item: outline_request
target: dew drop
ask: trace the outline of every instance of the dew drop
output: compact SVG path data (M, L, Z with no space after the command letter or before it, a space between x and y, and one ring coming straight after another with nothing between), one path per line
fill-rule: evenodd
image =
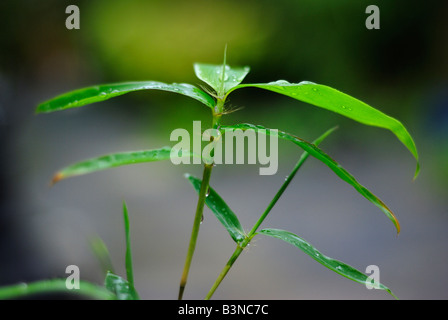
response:
M273 82L267 83L270 85L289 85L290 83L288 81L284 80L278 80Z
M302 81L298 84L300 85L315 84L314 82L308 81Z

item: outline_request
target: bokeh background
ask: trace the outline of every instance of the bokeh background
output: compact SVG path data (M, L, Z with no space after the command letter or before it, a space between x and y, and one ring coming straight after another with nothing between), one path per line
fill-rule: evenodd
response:
M380 280L402 299L448 299L447 263L448 217L448 128L448 3L444 1L362 1L358 0L198 1L88 0L0 1L0 184L0 285L66 276L66 265L79 265L82 279L102 284L104 274L88 243L99 236L108 247L116 272L124 277L124 237L121 206L126 200L130 214L136 285L143 299L176 299L198 195L182 174L202 174L200 165L173 166L169 161L123 167L63 181L50 188L49 183L55 170L79 160L113 152L156 148L171 144L168 134L177 127L191 130L193 120L202 120L205 127L210 124L210 111L195 100L164 92L137 92L82 108L35 116L36 104L66 91L99 83L139 80L198 83L192 68L194 62L221 63L225 45L230 66L249 65L252 69L244 82L266 82L283 79L293 82L306 80L328 85L352 95L402 121L415 139L421 158L421 175L413 182L415 162L410 153L390 132L358 124L335 114L259 89L239 90L231 95L231 105L243 108L222 118L225 124L248 122L284 130L310 140L336 124L340 128L321 147L394 210L403 228L397 237L393 225L380 211L334 175L332 171L314 159L309 159L262 226L288 229L309 241L325 254L364 271L369 264L380 267ZM391 299L387 292L369 290L324 268L299 250L278 240L258 237L238 260L213 298L220 299ZM301 153L296 146L280 140L279 172L272 176L258 176L258 165L221 165L214 168L211 184L238 215L245 229L250 229L276 192ZM184 298L202 300L233 251L235 245L207 208ZM65 8L71 4L79 5L82 28L69 31L65 26ZM372 3L380 8L381 30L367 30L365 8Z

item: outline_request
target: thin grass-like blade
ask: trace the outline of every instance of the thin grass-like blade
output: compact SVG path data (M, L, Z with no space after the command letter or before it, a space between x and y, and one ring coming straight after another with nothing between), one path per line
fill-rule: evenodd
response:
M420 168L418 152L413 139L403 124L396 119L347 94L327 86L305 81L298 83L290 83L283 80L261 84L241 84L232 88L227 94L237 89L247 87L255 87L275 92L334 112L366 125L379 127L390 130L407 148L413 155L417 162L414 180L417 176Z
M125 202L123 202L123 210L124 226L125 230L126 246L125 263L127 278L127 280L133 287L134 285L133 267L132 260L131 242L130 237L130 225L128 211L127 206Z
M67 93L62 94L54 98L39 104L35 113L45 113L72 108L79 107L89 104L102 101L131 92L145 90L159 90L173 92L187 96L197 100L209 107L213 108L215 104L214 99L209 95L200 89L190 84L177 84L179 83L167 84L162 82L150 81L143 81L139 82L128 82L98 85L75 90Z
M118 300L139 300L139 296L133 285L126 280L114 274L109 271L105 279L105 285L108 290L116 295Z
M36 296L38 299L40 295L60 293L81 295L87 298L102 300L114 300L118 298L104 287L85 281L79 281L79 289L75 289L71 290L67 289L67 279L52 279L50 280L43 280L30 283L23 283L2 287L0 289L0 300L13 299L18 299L30 296Z
M369 285L377 289L385 290L395 298L397 298L390 289L382 284L375 281L360 271L340 261L331 258L324 255L308 242L294 234L285 230L266 228L259 231L257 234L261 234L282 240L295 246L320 263L329 269L349 279L362 284Z
M276 135L280 138L290 141L302 148L305 151L325 164L338 176L353 187L363 196L380 209L394 224L398 234L400 230L400 226L398 220L390 209L376 196L366 188L359 183L353 176L323 151L315 145L293 135L277 130L271 130L259 125L245 124L237 124L239 125L227 126L221 126L221 130L233 130L237 129L246 130L256 130L254 131L270 135Z
M245 233L236 215L228 206L215 190L209 186L209 190L205 202L206 204L226 229L229 233L233 240L238 243L245 239ZM184 175L191 183L197 192L199 193L201 188L202 180L188 174Z
M197 155L191 152L182 150L178 152L169 147L162 147L164 148L150 150L126 152L105 155L80 162L64 168L56 173L52 179L52 183L55 183L59 181L70 177L82 175L98 171L125 165L166 160L172 157L179 157L177 158L197 156Z

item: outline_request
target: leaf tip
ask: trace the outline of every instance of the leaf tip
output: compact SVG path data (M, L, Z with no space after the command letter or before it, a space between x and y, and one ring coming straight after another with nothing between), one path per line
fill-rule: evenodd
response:
M417 178L420 172L420 163L417 161L416 169L414 175L413 180L414 182Z
M34 110L34 114L36 115L42 113L43 113L45 108L44 108L46 104L46 102L42 102L38 104Z
M189 179L190 179L191 175L189 173L185 173L184 176L184 178Z
M60 172L59 172L55 174L52 179L50 183L50 186L52 186L61 180L65 178L63 174Z
M391 212L392 214L392 220L394 224L396 229L397 235L398 236L401 230L401 227L399 222L395 215Z

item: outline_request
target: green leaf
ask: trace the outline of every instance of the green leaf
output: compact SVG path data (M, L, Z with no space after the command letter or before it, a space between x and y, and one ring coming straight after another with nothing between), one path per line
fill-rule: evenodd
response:
M108 290L116 295L118 300L139 300L138 294L132 284L122 278L121 277L110 272L107 273L105 281L105 285Z
M382 284L374 281L363 273L352 267L340 261L331 258L324 255L305 240L290 232L284 230L267 228L259 231L257 234L261 234L282 240L295 246L323 265L327 268L349 279L362 284L369 285L377 289L385 290L395 298L397 298L392 292L391 290Z
M288 82L283 80L264 84L244 84L233 87L227 94L237 89L247 87L255 87L275 92L337 113L366 125L379 127L390 130L407 148L413 155L417 162L414 180L417 176L420 168L419 162L419 158L416 146L410 134L401 122L394 118L385 114L380 111L357 99L330 87L305 81L297 84Z
M180 158L182 157L199 156L191 152L173 149L169 147L162 147L164 148L149 150L118 153L106 155L86 160L69 166L64 168L55 174L52 180L53 184L59 181L70 177L82 175L98 171L125 165L166 160L175 157Z
M60 293L79 295L100 300L112 300L116 299L116 295L111 293L105 288L92 283L84 281L79 281L79 289L73 289L71 290L67 289L67 279L52 279L50 280L43 280L30 283L23 283L2 287L0 289L0 300L11 299L16 299L32 295L38 295Z
M315 145L293 135L277 130L268 129L260 125L244 124L237 124L239 125L227 126L221 126L221 131L238 129L245 130L254 130L265 134L278 136L278 137L292 142L300 147L305 151L325 164L344 181L354 187L358 192L381 210L394 224L399 234L400 226L398 220L389 208L376 196L366 188L356 181L354 177L323 151Z
M123 200L123 214L125 231L126 245L126 249L125 262L127 278L128 282L133 286L134 286L134 278L133 274L132 255L131 247L130 232L130 227L128 211L127 207L125 202Z
M227 64L223 69L223 65L217 65L196 63L194 65L194 69L197 77L201 80L206 83L217 92L220 97L224 96L224 94L241 83L250 70L248 66L241 68L232 68Z
M199 101L212 109L215 104L214 99L206 93L193 85L187 84L176 84L178 83L169 84L153 81L143 81L141 82L127 82L99 85L88 87L65 93L38 105L35 113L45 113L72 108L79 107L89 104L102 101L131 92L143 90L158 90L174 92L190 97Z
M209 186L208 193L205 202L210 209L227 230L234 241L238 243L245 239L245 233L236 215L235 214L218 194L216 191ZM190 181L197 192L199 193L201 188L202 180L186 173L185 177Z

